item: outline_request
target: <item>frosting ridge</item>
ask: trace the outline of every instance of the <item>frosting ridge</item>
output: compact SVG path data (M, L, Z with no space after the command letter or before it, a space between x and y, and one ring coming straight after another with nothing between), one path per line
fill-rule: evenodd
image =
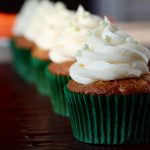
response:
M112 24L105 16L105 19L103 20L98 28L91 32L91 34L86 42L82 48L78 53L77 58L76 56L77 61L70 69L70 75L72 79L82 84L89 84L95 82L99 80L106 81L113 80L122 79L126 78L139 77L143 74L149 72L148 66L147 65L150 58L150 51L139 43L133 38L125 32L120 29L116 25Z
M67 61L74 61L75 59L76 54L77 50L79 50L85 41L86 40L88 31L98 26L100 22L101 19L97 16L91 14L87 11L81 6L80 5L76 13L66 24L63 31L61 36L52 51L51 51L49 56L52 61L56 63L61 63Z

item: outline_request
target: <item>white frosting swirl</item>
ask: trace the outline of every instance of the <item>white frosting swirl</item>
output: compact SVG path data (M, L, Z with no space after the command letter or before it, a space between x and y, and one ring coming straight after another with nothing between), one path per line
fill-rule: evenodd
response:
M30 40L35 42L38 36L40 36L43 28L44 27L47 20L51 18L50 17L53 11L54 5L53 3L47 0L44 0L40 1L40 2L35 12L34 11L34 15L31 20L28 24L27 27L24 32L24 36ZM27 20L26 20L27 22L29 21Z
M73 11L70 11L65 8L66 7L61 7L61 3L57 3L55 7L55 12L53 12L53 13L47 21L44 26L44 28L42 28L41 35L36 37L35 43L36 43L38 47L42 48L44 50L49 50L53 49L56 44L57 41L59 37L60 37L63 30L65 24L67 20L71 17L73 17L74 13Z
M13 34L18 36L23 35L25 29L27 28L28 24L31 20L34 15L34 13L32 12L36 11L37 6L38 8L39 2L38 0L26 0L22 8L21 9L21 10L17 16L17 18L13 28Z
M77 62L72 65L70 69L70 75L72 79L79 83L84 84L88 84L101 80L106 81L113 80L122 79L126 78L139 77L143 74L149 72L148 66L147 65L150 58L150 51L146 48L133 39L133 38L126 33L122 31L115 25L111 24L109 20L106 17L105 20L101 22L101 25L91 33L91 35L84 46L83 47L78 53L77 60Z
M49 56L52 61L56 63L61 63L67 61L75 60L76 52L78 50L79 50L85 41L86 40L88 31L98 26L100 22L100 18L96 16L89 13L90 12L85 11L83 7L79 6L78 10L74 17L68 21L65 26L63 32L58 41L55 47L52 51L51 51Z

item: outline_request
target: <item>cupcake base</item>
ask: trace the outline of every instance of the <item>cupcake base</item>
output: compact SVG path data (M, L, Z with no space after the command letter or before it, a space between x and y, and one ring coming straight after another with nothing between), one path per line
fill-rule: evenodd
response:
M112 145L117 144L130 144L149 143L150 141L150 94L143 94L123 96L124 95L112 96L104 96L92 95L80 94L69 91L66 86L64 90L68 104L68 105L73 133L75 138L83 142L97 144L108 144Z
M56 114L64 116L69 116L69 114L67 105L65 95L63 89L63 87L67 84L70 79L70 77L68 76L55 75L49 71L48 67L46 70L46 75L48 79L49 86L49 90L51 98L51 102L52 104L53 110Z
M32 75L34 79L34 83L36 84L38 92L43 95L48 96L50 95L48 89L48 84L47 79L45 73L45 69L50 62L48 61L44 61L37 58L35 58L31 56L31 61L32 71Z
M30 75L31 70L30 65L30 49L26 49L17 47L14 40L11 40L11 46L13 58L14 60L13 59L14 65L14 67L16 71L21 77L24 80L28 82L32 82L32 77Z

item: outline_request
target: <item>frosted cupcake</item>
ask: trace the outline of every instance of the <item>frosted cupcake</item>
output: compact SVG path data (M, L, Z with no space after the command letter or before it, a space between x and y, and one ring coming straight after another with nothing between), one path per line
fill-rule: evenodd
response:
M74 137L79 140L84 142L98 144L133 144L150 142L150 108L150 73L147 65L150 58L150 51L139 43L126 33L118 28L116 25L111 24L109 20L105 18L100 27L91 32L91 35L84 46L79 52L79 54L76 58L77 62L72 65L70 69L70 75L72 79L69 82L65 90L70 116Z
M44 24L43 27L40 28L40 36L37 36L35 39L36 47L33 49L31 58L32 68L34 72L35 83L37 86L37 88L40 93L48 96L49 95L49 91L47 89L47 82L44 71L46 66L50 63L49 56L49 51L51 51L56 44L57 39L60 37L63 27L65 23L74 13L67 9L65 5L62 3L59 2L55 4L54 3L51 13L48 11L44 13L43 20Z
M70 79L69 74L69 69L75 60L75 56L77 51L85 41L89 30L94 28L98 26L100 22L100 18L94 15L93 15L86 11L84 9L82 6L80 6L74 17L73 17L67 22L65 27L64 28L62 34L58 40L55 47L52 50L49 54L50 60L53 62L48 66L46 74L49 80L50 85L50 89L49 89L51 97L51 101L53 106L54 111L58 114L68 116L68 110L66 104L65 97L63 91L63 87L68 81Z
M42 89L44 88L40 88L39 85L42 84L42 85L46 82L42 80L44 79L43 74L45 66L49 63L48 55L49 49L47 41L45 43L45 39L43 39L43 30L47 30L48 33L50 31L46 29L48 28L47 20L51 19L51 17L53 13L55 5L55 4L47 0L43 0L45 1L41 1L39 7L38 7L32 20L29 24L28 29L25 30L25 36L29 39L33 41L34 41L35 45L32 49L30 60L31 64L31 69L30 76L32 76L33 80L33 81L37 86L38 90L40 93L46 95L45 90ZM40 39L41 39L41 43L39 45L37 41L39 39ZM38 86L37 84L38 81Z
M29 62L30 52L32 48L33 46L34 48L34 42L26 38L25 39L24 32L26 28L27 28L28 24L31 20L34 15L34 13L33 13L36 9L39 4L39 1L36 1L26 0L19 14L18 14L12 33L13 31L13 36L11 41L11 45L14 62L14 66L16 70L21 76L24 79L28 81L30 81L30 77L28 76L27 75L29 71L29 66L30 66Z

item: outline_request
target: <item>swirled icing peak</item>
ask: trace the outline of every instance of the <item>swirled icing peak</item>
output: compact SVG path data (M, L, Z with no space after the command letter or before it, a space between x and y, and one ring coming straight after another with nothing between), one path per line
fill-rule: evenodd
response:
M54 3L50 2L52 1L45 0L41 0L39 4L35 11L36 12L32 12L34 15L29 22L28 21L27 19L26 22L28 22L27 26L26 24L26 29L24 31L24 36L28 39L35 42L37 37L42 33L42 29L43 29L47 21L48 20L49 20L53 12L54 8Z
M40 2L37 0L26 0L21 9L18 15L17 14L17 18L13 28L13 34L18 36L23 35L24 31L27 27L28 24L31 20L34 15L34 13L32 12L36 11L37 7L38 7Z
M62 63L62 62L75 60L75 58L77 50L79 50L86 40L88 31L95 28L99 25L101 18L97 16L93 15L87 11L81 6L80 5L75 15L70 18L64 27L62 34L59 39L55 47L50 53L50 58L53 62L58 63Z
M139 77L143 74L149 72L148 66L147 65L150 58L150 51L139 43L132 37L125 32L120 29L119 28L119 27L113 24L105 17L105 18L102 22L101 20L100 26L93 31L90 32L88 40L86 42L78 53L76 58L77 62L72 65L70 69L70 75L72 79L79 83L84 84L89 84L100 80L105 81L122 79L135 77Z

